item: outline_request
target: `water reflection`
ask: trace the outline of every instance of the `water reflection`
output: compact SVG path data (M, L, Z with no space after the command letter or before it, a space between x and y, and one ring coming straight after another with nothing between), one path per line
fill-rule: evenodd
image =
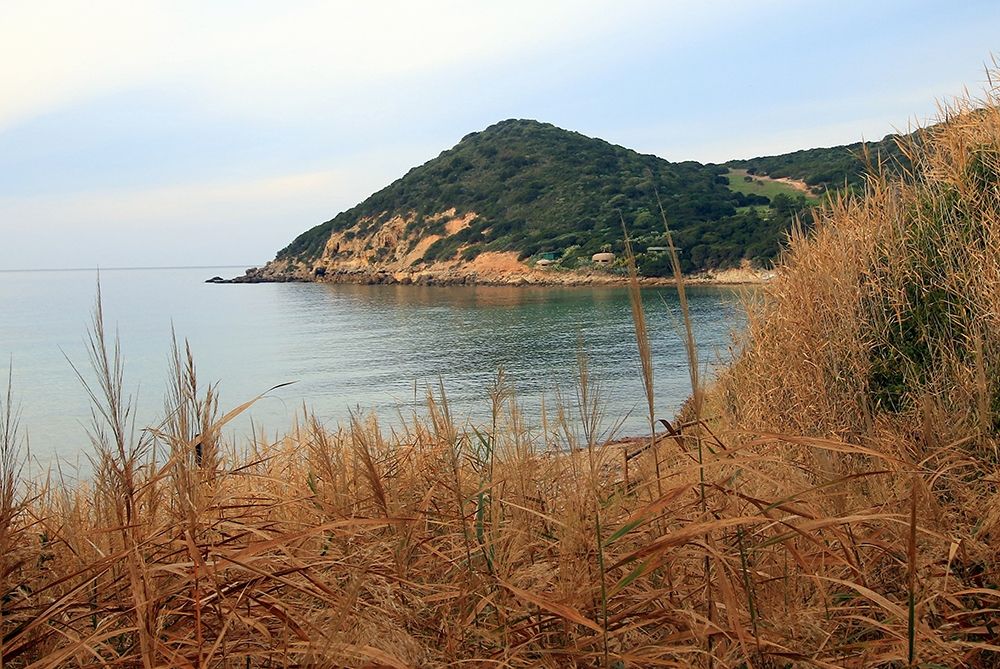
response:
M278 383L296 381L256 405L250 415L232 425L232 430L248 432L251 418L274 432L285 429L304 404L334 423L347 417L350 408L372 409L388 419L421 403L426 388L443 380L455 415L483 418L488 407L487 388L501 365L515 386L528 418L539 416L543 400L552 408L557 387L572 398L579 351L589 356L591 376L602 385L608 416L621 417L644 403L627 291L619 288L365 286L314 284L207 285L201 282L216 271L203 270L115 271L101 275L109 328L121 332L129 389L138 390L138 425L153 421L162 408L171 327L190 341L204 382L221 382L223 406L234 406ZM14 358L15 382L35 454L59 453L66 457L88 448L84 428L91 414L86 399L63 354L85 369L87 358L83 342L97 283L95 273L53 272L0 274L0 356ZM658 414L671 417L689 393L685 351L679 332L677 292L670 287L644 290L653 353ZM693 286L689 291L694 328L705 360L728 348L730 329L740 326L739 290ZM645 428L642 408L626 419L623 430L638 432Z
M528 416L537 416L543 397L552 398L556 388L571 389L575 381L578 353L587 354L593 377L602 384L611 412L628 412L643 398L627 291L617 287L555 288L287 285L282 305L300 338L292 367L319 393L343 392L362 405L385 409L407 397L412 405L414 381L419 387L445 380L453 405L461 412L475 415L494 371L502 366L522 396ZM677 293L672 287L645 290L644 295L651 331L659 397L664 415L672 415L688 393L685 349L676 329L679 321ZM704 351L726 349L729 332L738 317L737 294L729 289L696 286L689 291L692 320ZM641 421L627 420L625 428L640 429Z

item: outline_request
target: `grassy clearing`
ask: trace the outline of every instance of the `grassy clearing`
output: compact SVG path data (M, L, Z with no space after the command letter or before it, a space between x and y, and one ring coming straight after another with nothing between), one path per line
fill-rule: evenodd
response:
M190 353L178 346L164 420L155 429L133 431L117 348L104 337L99 308L93 339L94 480L80 487L20 478L21 442L9 387L0 409L0 654L2 667L538 666L651 667L994 667L1000 664L1000 182L1000 108L991 96L976 111L958 106L912 156L913 171L895 181L872 177L864 198L833 201L810 236L795 235L777 277L748 308L750 321L735 361L711 387L700 378L696 342L687 331L693 397L678 423L658 420L649 359L648 332L640 300L632 301L651 422L658 434L623 446L606 444L600 393L581 358L577 390L535 430L527 428L502 373L485 393L493 420L473 427L452 417L442 389L427 398L426 412L392 432L363 416L334 431L307 415L281 439L223 444L219 429L245 406L222 415L212 388L201 386Z
M729 188L734 191L748 195L754 194L772 198L778 195L785 195L794 199L804 195L809 202L815 203L819 202L819 198L812 194L797 188L793 185L764 176L749 175L745 169L736 169L730 168L727 175L729 179ZM751 177L751 181L746 181L747 176Z

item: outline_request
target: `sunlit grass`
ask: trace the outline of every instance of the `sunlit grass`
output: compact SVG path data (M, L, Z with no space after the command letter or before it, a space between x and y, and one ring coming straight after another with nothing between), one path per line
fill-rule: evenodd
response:
M812 193L798 188L786 182L776 180L765 176L749 175L745 169L738 169L730 168L727 175L729 182L729 188L734 191L748 195L755 194L770 198L780 195L785 195L794 199L803 196L811 203L818 203L821 199ZM745 180L750 176L750 181Z

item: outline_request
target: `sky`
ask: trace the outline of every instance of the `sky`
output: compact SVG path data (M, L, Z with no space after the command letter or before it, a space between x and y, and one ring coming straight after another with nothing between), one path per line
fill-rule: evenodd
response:
M355 204L471 133L505 118L538 119L671 160L711 162L873 139L934 120L939 104L964 93L983 94L988 66L1000 51L1000 2L941 2L655 1L394 1L336 2L0 0L0 269L230 265L263 264L298 234Z

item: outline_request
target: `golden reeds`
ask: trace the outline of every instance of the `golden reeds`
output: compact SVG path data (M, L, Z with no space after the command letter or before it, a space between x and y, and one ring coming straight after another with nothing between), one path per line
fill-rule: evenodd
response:
M873 175L864 197L831 200L812 232L795 231L778 275L749 309L749 325L731 365L707 388L698 373L697 344L685 312L693 400L677 422L662 421L668 432L622 445L608 444L599 393L581 356L577 393L538 432L525 424L502 372L484 394L492 415L488 426L464 425L452 415L442 388L428 395L425 412L387 432L374 417L359 415L333 431L308 413L281 439L226 443L220 428L251 403L220 415L214 388L200 386L190 350L176 343L164 420L145 430L134 429L116 344L97 310L91 349L96 380L81 372L94 405L94 477L75 486L25 479L11 384L0 407L0 667L541 666L672 667L992 667L1000 663L1000 473L997 455L1000 359L1000 110L991 96L980 104L947 109L946 120L906 148L914 167L896 181ZM655 414L648 338L670 334L647 331L638 286L633 286L633 306L650 418Z

